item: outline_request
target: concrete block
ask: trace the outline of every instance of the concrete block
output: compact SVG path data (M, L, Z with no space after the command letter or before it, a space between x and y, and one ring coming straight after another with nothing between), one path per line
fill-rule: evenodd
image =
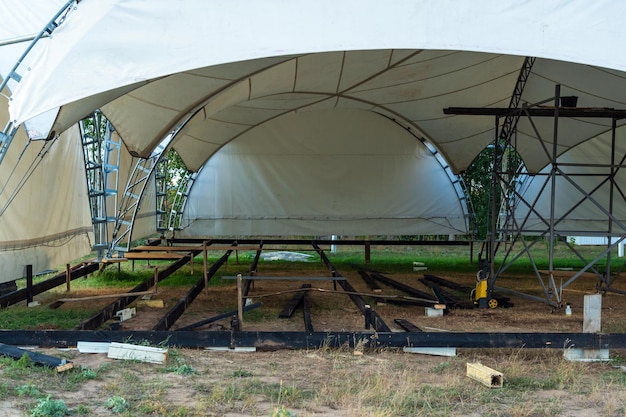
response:
M601 318L602 298L602 294L590 294L584 295L583 326L583 333L597 333L601 332Z
M564 358L569 361L588 362L593 362L606 361L610 360L609 355L609 349L591 349L573 348L569 348L564 350Z
M428 317L443 317L444 310L442 309L438 309L429 307L425 307L425 316Z

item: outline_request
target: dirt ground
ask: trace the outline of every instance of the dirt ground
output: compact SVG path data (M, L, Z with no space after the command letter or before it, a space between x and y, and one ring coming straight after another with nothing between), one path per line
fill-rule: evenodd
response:
M123 365L103 354L80 354L76 350L62 353L78 367L97 370L112 367L117 370L83 383L77 392L49 389L53 395L64 400L72 410L82 409L84 415L111 416L111 410L103 406L103 398L124 390L133 391L126 384L136 385L140 391L133 398L134 409L121 415L206 416L326 416L330 417L408 415L493 416L623 416L626 408L626 379L617 384L610 384L600 392L588 389L612 370L610 363L573 365L573 370L560 371L562 352L555 350L529 354L509 351L460 349L456 358L410 354L390 350L372 352L309 350L242 353L179 349L172 360L191 365L197 372L190 377L171 373L163 374L164 365L137 363ZM465 308L451 309L441 317L427 317L424 307L376 303L373 292L354 270L340 271L358 292L364 293L374 309L394 331L403 331L393 321L399 318L407 320L425 331L522 332L581 332L582 328L584 295L594 293L597 280L591 274L581 277L563 292L563 301L571 304L572 316L566 316L563 310L523 298L510 296L513 307L491 309ZM244 315L243 330L274 331L304 331L304 323L301 309L290 318L282 319L277 315L306 280L257 280L248 296L252 302L262 301L263 307ZM364 329L364 317L345 294L336 293L332 281L309 281L313 288L308 294L314 331L360 331ZM505 385L517 374L535 376L542 373L568 372L569 377L547 389L529 390L527 394L511 394L516 401L496 397L466 380L464 366L467 361L480 361L505 371ZM380 389L388 393L414 387L432 386L460 390L454 406L442 409L435 407L389 409L361 397L366 389L358 383L370 379L378 384L390 381ZM172 330L236 308L237 288L233 282L204 290L175 324ZM267 394L257 394L238 400L213 400L219 387L236 387L235 375L251 376L265 386L294 387L303 392L316 391L314 399L285 401ZM158 308L132 304L137 310L136 316L122 323L122 330L149 330L190 288L160 285L152 299L164 300L165 308ZM623 332L626 305L624 296L608 293L602 299L602 328L604 332ZM474 275L427 271L386 275L425 292L431 291L418 281L425 272L469 286L475 285ZM521 289L538 295L540 286L535 278L509 276L501 278L497 285ZM30 404L19 398L0 399L0 416L23 416ZM321 263L319 269L272 271L271 276L299 277L328 276L327 271ZM340 397L329 387L334 380L352 382ZM230 329L227 319L199 329L204 330ZM403 296L402 292L382 285L382 296ZM478 390L482 393L475 399L473 394L463 394L464 389ZM280 403L286 404L289 411L276 415ZM89 301L88 306L105 305L110 301ZM246 273L231 265L227 274ZM498 408L497 401L512 401ZM562 279L566 280L572 273L564 271ZM45 350L51 354L59 356L58 350ZM569 390L567 380L577 387ZM70 303L74 309L81 304ZM73 295L85 295L84 290Z
M572 315L567 317L564 309L520 297L508 295L513 306L509 308L484 309L472 308L448 308L442 317L428 317L423 306L399 306L392 303L395 297L402 299L408 294L381 284L382 292L374 293L354 269L340 272L359 293L365 294L365 299L393 331L403 331L393 319L406 319L424 331L517 332L582 332L584 294L596 294L597 278L592 274L585 274L564 290L562 301L571 305ZM245 313L242 329L249 331L305 331L301 308L297 310L289 319L278 318L279 313L306 281L288 279L294 277L303 278L307 276L319 277L329 275L321 264L319 270L271 272L271 277L286 275L286 280L255 281L248 296L249 302L262 302L262 307L251 313ZM339 286L333 287L332 281L308 281L312 286L308 293L312 324L315 331L364 331L365 322L363 315ZM174 325L173 330L225 312L236 310L237 289L234 279L231 285L212 287L202 292ZM188 288L159 286L157 294L151 298L164 300L165 309L132 304L137 308L137 315L121 325L124 330L150 330L168 309L187 293ZM623 332L626 328L623 323L626 313L626 297L613 293L605 293L602 303L602 323L604 332ZM443 273L427 271L423 272L385 274L390 278L429 294L431 290L417 280L427 273L470 287L475 286L475 277L467 274ZM499 278L497 285L515 289L541 297L540 285L537 278L511 276ZM214 324L198 328L200 330L218 330L231 328L228 318ZM567 280L574 272L562 271L556 273L555 279ZM470 302L470 295L447 290L461 300ZM614 288L622 288L618 280ZM388 297L389 302L384 302L384 297Z

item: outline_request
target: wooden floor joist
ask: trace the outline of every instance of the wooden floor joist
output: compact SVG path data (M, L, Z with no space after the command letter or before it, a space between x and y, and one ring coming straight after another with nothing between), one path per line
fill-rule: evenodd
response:
M416 289L410 286L392 279L383 275L379 273L371 273L372 277L382 283L402 291L414 297L423 299L427 300L431 300L435 301L432 295Z
M313 332L314 328L312 323L310 307L308 295L306 293L302 301L303 312L303 316L305 331L309 332Z
M403 319L394 319L394 322L404 329L405 331L410 332L423 332L420 328L416 326L412 323L407 320Z
M228 312L217 315L180 328L176 329L176 331L186 331L193 330L199 327L221 320L232 317L237 315L238 311L237 310L233 310ZM262 302L255 302L257 303L250 304L243 307L243 311L246 312L258 308L262 306Z
M168 246L162 245L156 246L146 245L142 245L132 248L132 251L126 253L141 252L156 252L160 251L165 252L189 252L198 250L203 251L203 245L176 245ZM207 245L207 250L214 251L223 251L232 250L237 251L260 250L260 246L244 246L222 245Z
M187 255L177 253L163 252L128 252L124 254L126 260L174 260L181 259Z
M311 288L311 284L304 284L300 287L304 290L294 293L292 298L279 314L279 318L290 318L298 307L303 301L307 294L307 290Z
M384 321L376 311L369 311L368 306L363 297L358 294L353 286L346 280L339 280L334 282L342 287L342 288L361 312L363 314L369 314L371 318L371 325L373 325L375 330L381 332L390 332L391 330L389 326ZM331 272L334 277L341 277L341 276L320 247L314 243L313 245L315 249L319 250L320 258Z
M371 290L376 293L382 292L382 290L380 287L367 271L360 269L358 271L359 274L366 283Z
M62 272L49 279L33 285L31 291L32 296L42 293L58 286L66 284L66 272ZM28 296L28 288L24 288L0 297L0 307L7 307L26 300ZM96 263L85 263L74 266L70 271L70 280L74 280L76 279L97 271L100 266Z
M203 275L197 282L184 296L180 298L178 302L161 318L153 328L153 330L158 331L168 330L183 313L187 308L205 287L205 279ZM211 279L223 264L225 263L233 250L229 250L217 261L212 265L207 274L207 281Z
M116 300L105 307L100 311L90 318L77 325L76 330L94 330L113 317L116 312L123 309L138 298L138 296L123 297ZM158 282L162 282L177 270L188 263L191 256L196 256L199 252L182 258L174 262L166 268L158 271ZM131 292L140 292L147 291L155 285L155 277L152 276L129 291Z

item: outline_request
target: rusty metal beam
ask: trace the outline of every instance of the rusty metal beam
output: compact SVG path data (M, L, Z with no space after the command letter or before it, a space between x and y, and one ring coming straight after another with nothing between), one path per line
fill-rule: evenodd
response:
M588 108L566 107L559 107L557 108L553 107L535 107L522 109L498 108L451 107L443 109L444 114L453 115L486 116L495 116L502 117L514 114L520 114L533 117L555 117L555 112L558 112L558 117L591 118L600 118L619 119L626 118L626 110L607 108Z

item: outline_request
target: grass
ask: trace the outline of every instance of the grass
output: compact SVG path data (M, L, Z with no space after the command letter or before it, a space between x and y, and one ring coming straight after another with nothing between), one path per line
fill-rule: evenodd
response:
M462 350L456 358L441 358L407 354L392 350L382 350L354 356L349 348L258 354L207 353L176 349L172 359L162 366L130 361L115 361L94 369L80 368L61 375L22 361L0 361L0 380L6 382L0 389L3 400L15 404L24 414L37 416L98 415L96 410L106 410L110 415L133 416L218 416L230 413L257 416L292 416L333 415L331 410L342 410L341 416L464 416L468 415L519 416L563 415L569 409L594 409L601 415L624 415L626 374L608 364L573 363L564 360L560 351L509 349L482 350L478 349ZM503 389L490 389L465 377L465 363L469 361L480 361L500 370L505 376ZM72 379L79 396L67 393L68 379ZM17 382L13 372L16 368L22 371ZM193 368L194 372L175 372L185 367ZM12 389L6 381L14 381Z

